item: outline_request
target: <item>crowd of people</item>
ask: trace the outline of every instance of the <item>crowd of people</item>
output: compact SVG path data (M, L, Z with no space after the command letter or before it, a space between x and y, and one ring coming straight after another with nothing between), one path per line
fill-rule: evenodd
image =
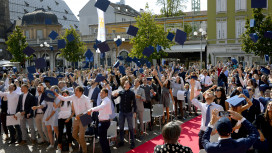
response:
M160 122L164 125L162 132L165 144L154 148L154 152L166 152L174 148L179 152L192 152L191 148L183 146L177 141L182 130L180 124L188 117L197 116L201 112L202 117L199 135L199 149L208 152L250 152L267 153L272 151L272 99L272 73L270 76L270 66L263 67L259 66L245 67L241 64L218 62L216 66L208 65L206 69L201 69L196 65L186 67L180 64L159 65L153 66L147 65L131 67L124 64L125 69L115 66L111 68L79 69L67 68L64 73L52 70L37 72L30 77L27 73L5 70L0 83L1 109L1 123L5 140L9 144L19 143L24 146L29 140L33 143L49 143L47 150L54 149L54 143L58 144L57 149L59 153L64 149L64 143L68 143L68 151L73 152L73 139L79 144L81 152L87 153L87 147L85 139L86 131L90 131L100 143L103 153L111 153L111 144L107 139L107 130L110 126L112 120L117 121L119 128L119 139L117 147L124 147L124 128L126 119L130 137L130 149L135 148L135 138L143 139L145 130L143 120L144 109L149 109L151 121L148 125L148 130L152 131L156 120L152 118L152 109L154 105L162 105L164 113ZM84 126L87 121L82 119L86 115L91 116L92 123ZM171 121L171 108L174 108L174 121ZM63 142L63 136L67 141ZM37 130L36 134L34 123Z

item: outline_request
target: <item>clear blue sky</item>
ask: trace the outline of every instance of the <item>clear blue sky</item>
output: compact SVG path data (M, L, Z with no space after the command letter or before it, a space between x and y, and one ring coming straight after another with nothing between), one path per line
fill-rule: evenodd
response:
M154 13L159 14L160 10L160 7L156 5L157 0L125 0L127 5L128 5L132 7L139 12L140 8L144 9L147 2L148 2L150 8L153 12ZM90 0L63 0L65 1L76 16L80 13L79 12L84 5ZM207 0L201 0L201 10L207 10ZM186 12L191 11L191 0L186 0L188 1L186 4L187 7L184 11ZM114 3L116 2L118 2L121 0L109 0Z

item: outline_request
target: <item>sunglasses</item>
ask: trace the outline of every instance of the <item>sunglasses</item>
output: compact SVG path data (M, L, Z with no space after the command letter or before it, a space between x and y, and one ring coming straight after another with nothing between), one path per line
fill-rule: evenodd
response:
M216 91L218 92L222 90L218 89Z
M252 91L252 89L248 89L248 91Z

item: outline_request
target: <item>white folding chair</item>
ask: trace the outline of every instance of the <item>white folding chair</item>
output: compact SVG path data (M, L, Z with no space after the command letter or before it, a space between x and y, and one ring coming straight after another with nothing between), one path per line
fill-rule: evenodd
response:
M157 118L158 117L159 118L160 128L161 130L161 117L162 117L164 113L163 109L163 105L161 104L156 104L152 106L153 108L152 116L153 118Z
M117 122L115 121L111 121L110 127L108 128L107 133L107 139L109 139L109 143L110 145L110 141L112 138L116 138L117 136Z
M145 136L147 132L146 131L147 124L145 124L151 122L150 111L150 109L145 109L144 111L143 118L143 122L145 125Z

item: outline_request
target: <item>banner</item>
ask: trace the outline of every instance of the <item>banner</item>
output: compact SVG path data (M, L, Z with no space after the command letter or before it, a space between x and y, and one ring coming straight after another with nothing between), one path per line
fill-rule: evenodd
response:
M97 8L98 20L98 27L97 40L101 41L102 42L106 41L105 25L104 18L104 12L101 10ZM98 49L95 51L98 53L100 53L100 50Z

